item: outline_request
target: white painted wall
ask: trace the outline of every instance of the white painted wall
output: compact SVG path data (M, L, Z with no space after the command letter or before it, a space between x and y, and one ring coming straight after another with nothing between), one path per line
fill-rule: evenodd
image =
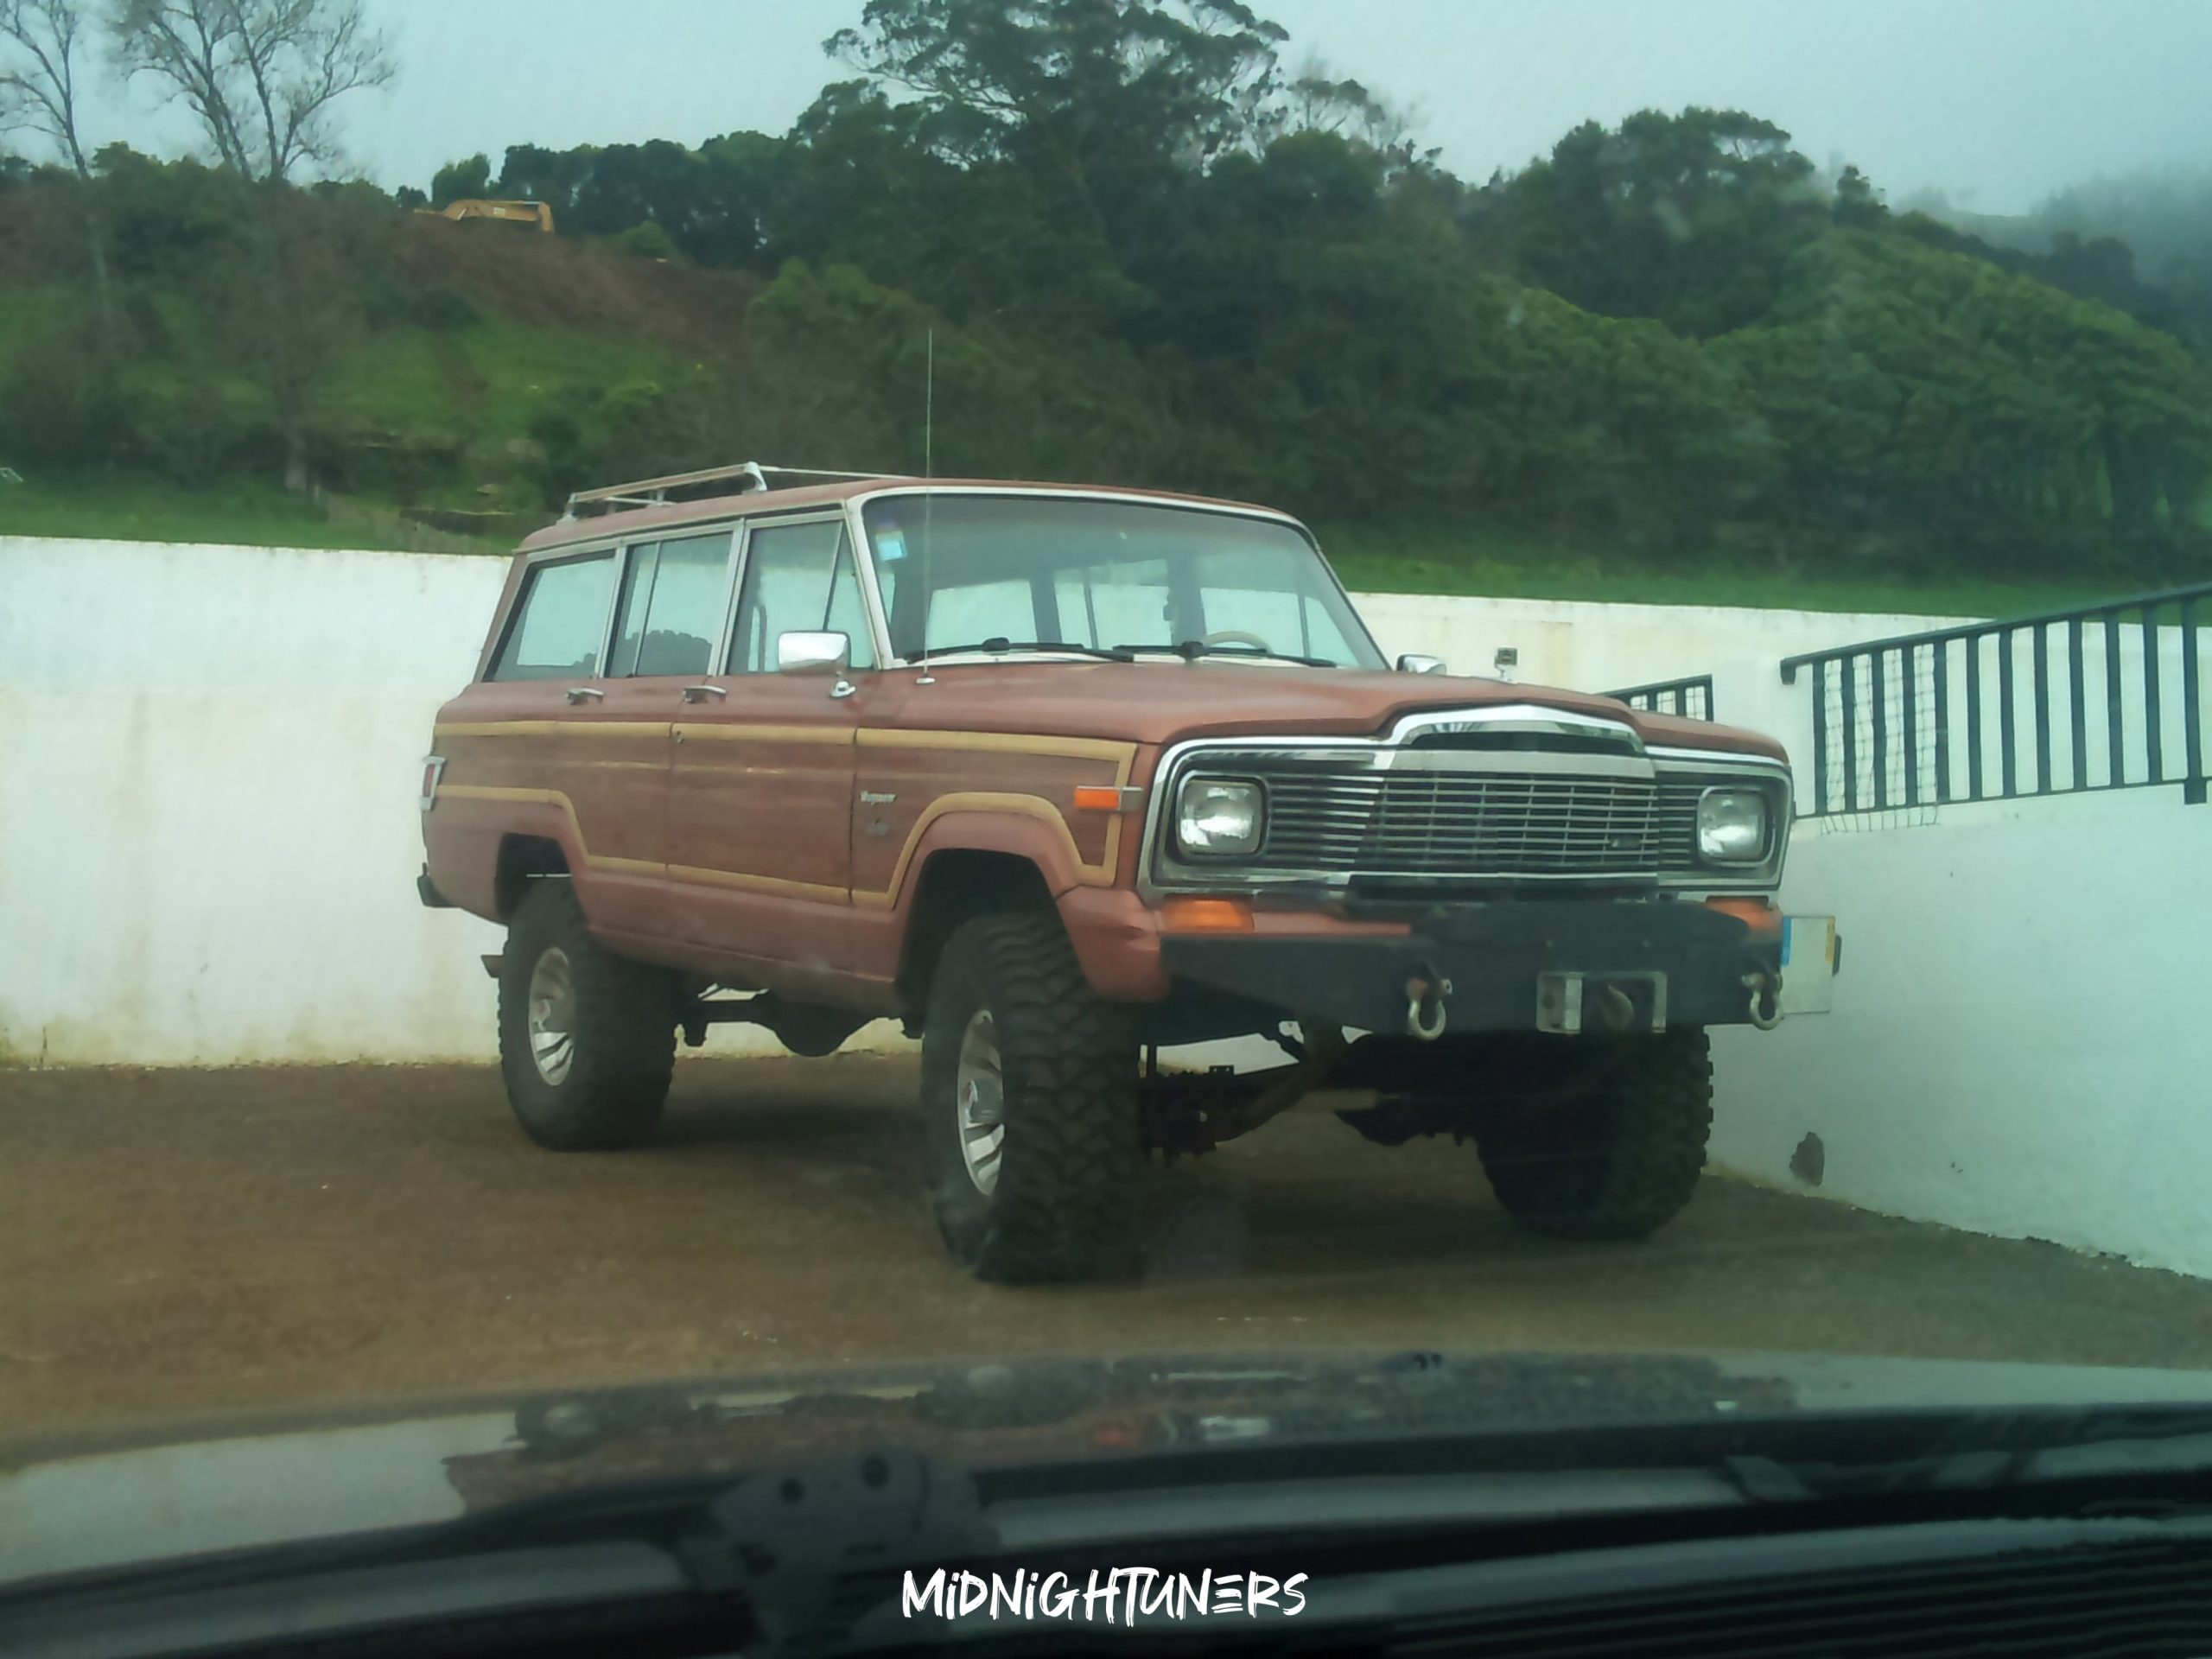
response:
M2206 1202L2206 1172L2212 1167L2212 1022L2204 1010L2208 944L2212 935L2212 808L2183 805L2176 789L1942 808L1916 827L1870 830L1849 820L1798 828L1784 889L1791 909L1838 914L1846 947L1833 1016L1789 1020L1776 1033L1717 1033L1715 1163L1781 1186L1808 1191L1788 1167L1802 1137L1817 1134L1825 1151L1820 1195L1902 1216L2120 1255L2139 1262L2212 1276L2212 1213Z
M476 958L499 946L497 930L464 914L421 910L412 892L421 850L412 795L434 711L469 675L505 569L499 558L47 540L0 537L0 1046L47 1063L215 1064L259 1061L478 1059L491 1053L493 995ZM1771 656L1909 625L1904 620L1380 595L1360 601L1387 649L1441 654L1463 671L1486 667L1501 644L1521 651L1520 678L1595 688L1705 671L1730 653ZM721 1052L773 1052L764 1033L724 1027L711 1040ZM1770 719L1786 715L1791 698L1758 683ZM1756 676L1746 664L1737 696L1748 711ZM895 1045L893 1027L878 1026L862 1041Z
M506 569L496 557L0 538L0 1053L50 1064L216 1065L262 1062L477 1060L493 1054L494 991L478 959L499 947L499 929L461 912L423 910L412 887L423 857L414 799L434 713L470 676ZM722 1027L709 1037L715 1052L780 1052L763 1032ZM878 1026L855 1043L897 1041L895 1027Z
M416 763L435 709L468 675L505 569L496 558L0 539L0 1045L49 1064L480 1059L491 1054L493 989L476 963L499 934L474 918L417 906ZM2172 789L1800 826L1783 897L1794 910L1838 913L1848 944L1835 1015L1719 1039L1717 1160L1750 1176L1795 1187L1789 1154L1808 1131L1826 1143L1824 1197L1991 1232L2035 1236L2212 1274L2201 1175L2212 1163L2212 1122L2202 1111L2212 1032L2199 1007L2212 904L2206 856L2212 811L2183 807ZM1463 672L1487 670L1500 646L1518 650L1516 679L1592 689L1711 671L1720 714L1809 753L1808 689L1780 683L1782 656L1935 626L1928 619L1392 596L1359 601L1388 651L1434 653ZM761 1033L717 1032L725 1052L773 1050Z

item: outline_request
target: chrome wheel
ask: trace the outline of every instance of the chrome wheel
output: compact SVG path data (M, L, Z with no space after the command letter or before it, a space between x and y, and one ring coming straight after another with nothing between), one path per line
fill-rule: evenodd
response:
M559 1086L570 1072L575 1055L575 1001L571 965L566 953L558 948L549 948L540 955L531 972L527 995L529 1043L538 1076L549 1085Z
M955 1077L956 1106L962 1154L967 1173L976 1189L987 1197L995 1189L1005 1138L1003 1071L992 1014L987 1010L978 1010L969 1021L963 1035Z

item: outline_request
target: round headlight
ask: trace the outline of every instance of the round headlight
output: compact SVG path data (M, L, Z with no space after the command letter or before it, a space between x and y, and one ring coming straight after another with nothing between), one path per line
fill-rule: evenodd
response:
M1707 791L1700 800L1696 823L1697 848L1700 856L1709 862L1733 864L1758 862L1765 855L1768 840L1768 807L1764 792L1749 789L1718 788Z
M1179 848L1185 853L1201 855L1248 855L1258 850L1263 825L1263 809L1261 786L1251 781L1193 778L1182 784L1177 799L1176 833Z

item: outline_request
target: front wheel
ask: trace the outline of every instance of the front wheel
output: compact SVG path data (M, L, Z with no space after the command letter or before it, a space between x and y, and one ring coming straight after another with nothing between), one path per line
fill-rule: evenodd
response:
M1711 1070L1707 1035L1700 1028L1621 1041L1612 1066L1591 1090L1563 1103L1517 1104L1476 1120L1477 1148L1498 1201L1517 1223L1535 1232L1574 1240L1624 1240L1644 1237L1671 1219L1688 1203L1704 1166L1711 1117Z
M645 1141L658 1122L672 1079L677 1008L672 983L664 972L612 954L591 938L581 907L567 880L534 881L511 922L499 980L499 1033L502 1071L510 1103L524 1131L542 1146L562 1151L613 1149Z
M937 1218L952 1255L982 1278L1010 1282L1067 1281L1121 1276L1135 1266L1140 1149L1135 1046L1119 1010L1090 990L1056 914L1027 913L978 917L953 931L932 979L920 1057L925 1157Z

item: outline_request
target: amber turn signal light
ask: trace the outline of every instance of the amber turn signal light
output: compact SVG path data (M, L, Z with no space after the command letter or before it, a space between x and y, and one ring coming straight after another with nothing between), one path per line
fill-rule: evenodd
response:
M1782 923L1782 913L1765 900L1753 898L1712 898L1706 901L1707 907L1743 921L1755 932L1779 931Z
M1119 811L1122 804L1122 790L1116 785L1077 785L1073 791L1073 803L1077 809Z
M1230 899L1180 897L1166 899L1160 908L1161 927L1169 931L1250 931L1254 926L1251 906L1247 901Z

